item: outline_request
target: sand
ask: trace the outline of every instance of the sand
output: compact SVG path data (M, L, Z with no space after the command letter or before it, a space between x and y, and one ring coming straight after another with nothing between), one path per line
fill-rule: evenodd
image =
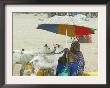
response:
M70 37L65 37L67 36L57 34L50 32L40 29L36 29L36 28L39 22L40 24L43 19L40 18L42 17L34 16L34 14L14 14L13 17L13 50L21 50L23 48L26 50L30 50L37 51L39 48L44 46L44 44L48 44L50 46L57 43L63 45L61 46L65 46L66 44L66 38L69 42ZM92 35L93 41L93 43L81 43L81 50L84 56L85 60L85 72L97 72L98 70L98 43L97 45L98 41L98 33L96 30L94 35ZM99 24L97 23L98 19L96 18L90 18L90 20L92 23L92 25L98 26L95 24Z

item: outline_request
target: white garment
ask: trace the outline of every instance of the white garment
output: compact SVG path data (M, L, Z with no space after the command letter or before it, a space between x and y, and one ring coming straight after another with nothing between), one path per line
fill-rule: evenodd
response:
M39 52L39 53L44 54L51 53L51 49L48 48L50 47L44 47L40 49Z
M56 49L55 53L58 53L64 50L64 48L60 46L61 47L56 47Z
M30 62L30 63L34 63L33 64L35 71L37 71L41 68L50 68L54 69L54 76L56 73L56 68L58 64L58 60L60 56L61 58L62 54L46 55L47 54L39 54L39 55L34 57Z

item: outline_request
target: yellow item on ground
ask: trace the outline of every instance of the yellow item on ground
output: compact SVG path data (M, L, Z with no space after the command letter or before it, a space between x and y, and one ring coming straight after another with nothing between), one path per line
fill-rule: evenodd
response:
M84 73L80 76L98 76L98 72L86 72L88 73Z
M40 71L35 72L35 75L38 76L44 76L44 72L39 70Z
M32 72L33 67L32 64L27 64L24 66L24 70L23 75L27 76L28 74L30 76Z
M33 68L32 64L26 64L25 66L25 70L32 69Z

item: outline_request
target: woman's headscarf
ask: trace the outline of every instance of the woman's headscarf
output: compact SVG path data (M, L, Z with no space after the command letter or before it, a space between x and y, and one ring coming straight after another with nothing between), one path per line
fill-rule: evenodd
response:
M75 42L72 42L70 49L71 52L80 51L80 43L77 41L73 41Z

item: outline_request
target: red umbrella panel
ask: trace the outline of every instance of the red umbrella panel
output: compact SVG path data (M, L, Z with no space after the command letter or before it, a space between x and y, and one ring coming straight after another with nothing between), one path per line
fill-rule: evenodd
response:
M94 34L94 33L91 28L86 27L82 26L75 26L75 35L78 36L87 35Z

